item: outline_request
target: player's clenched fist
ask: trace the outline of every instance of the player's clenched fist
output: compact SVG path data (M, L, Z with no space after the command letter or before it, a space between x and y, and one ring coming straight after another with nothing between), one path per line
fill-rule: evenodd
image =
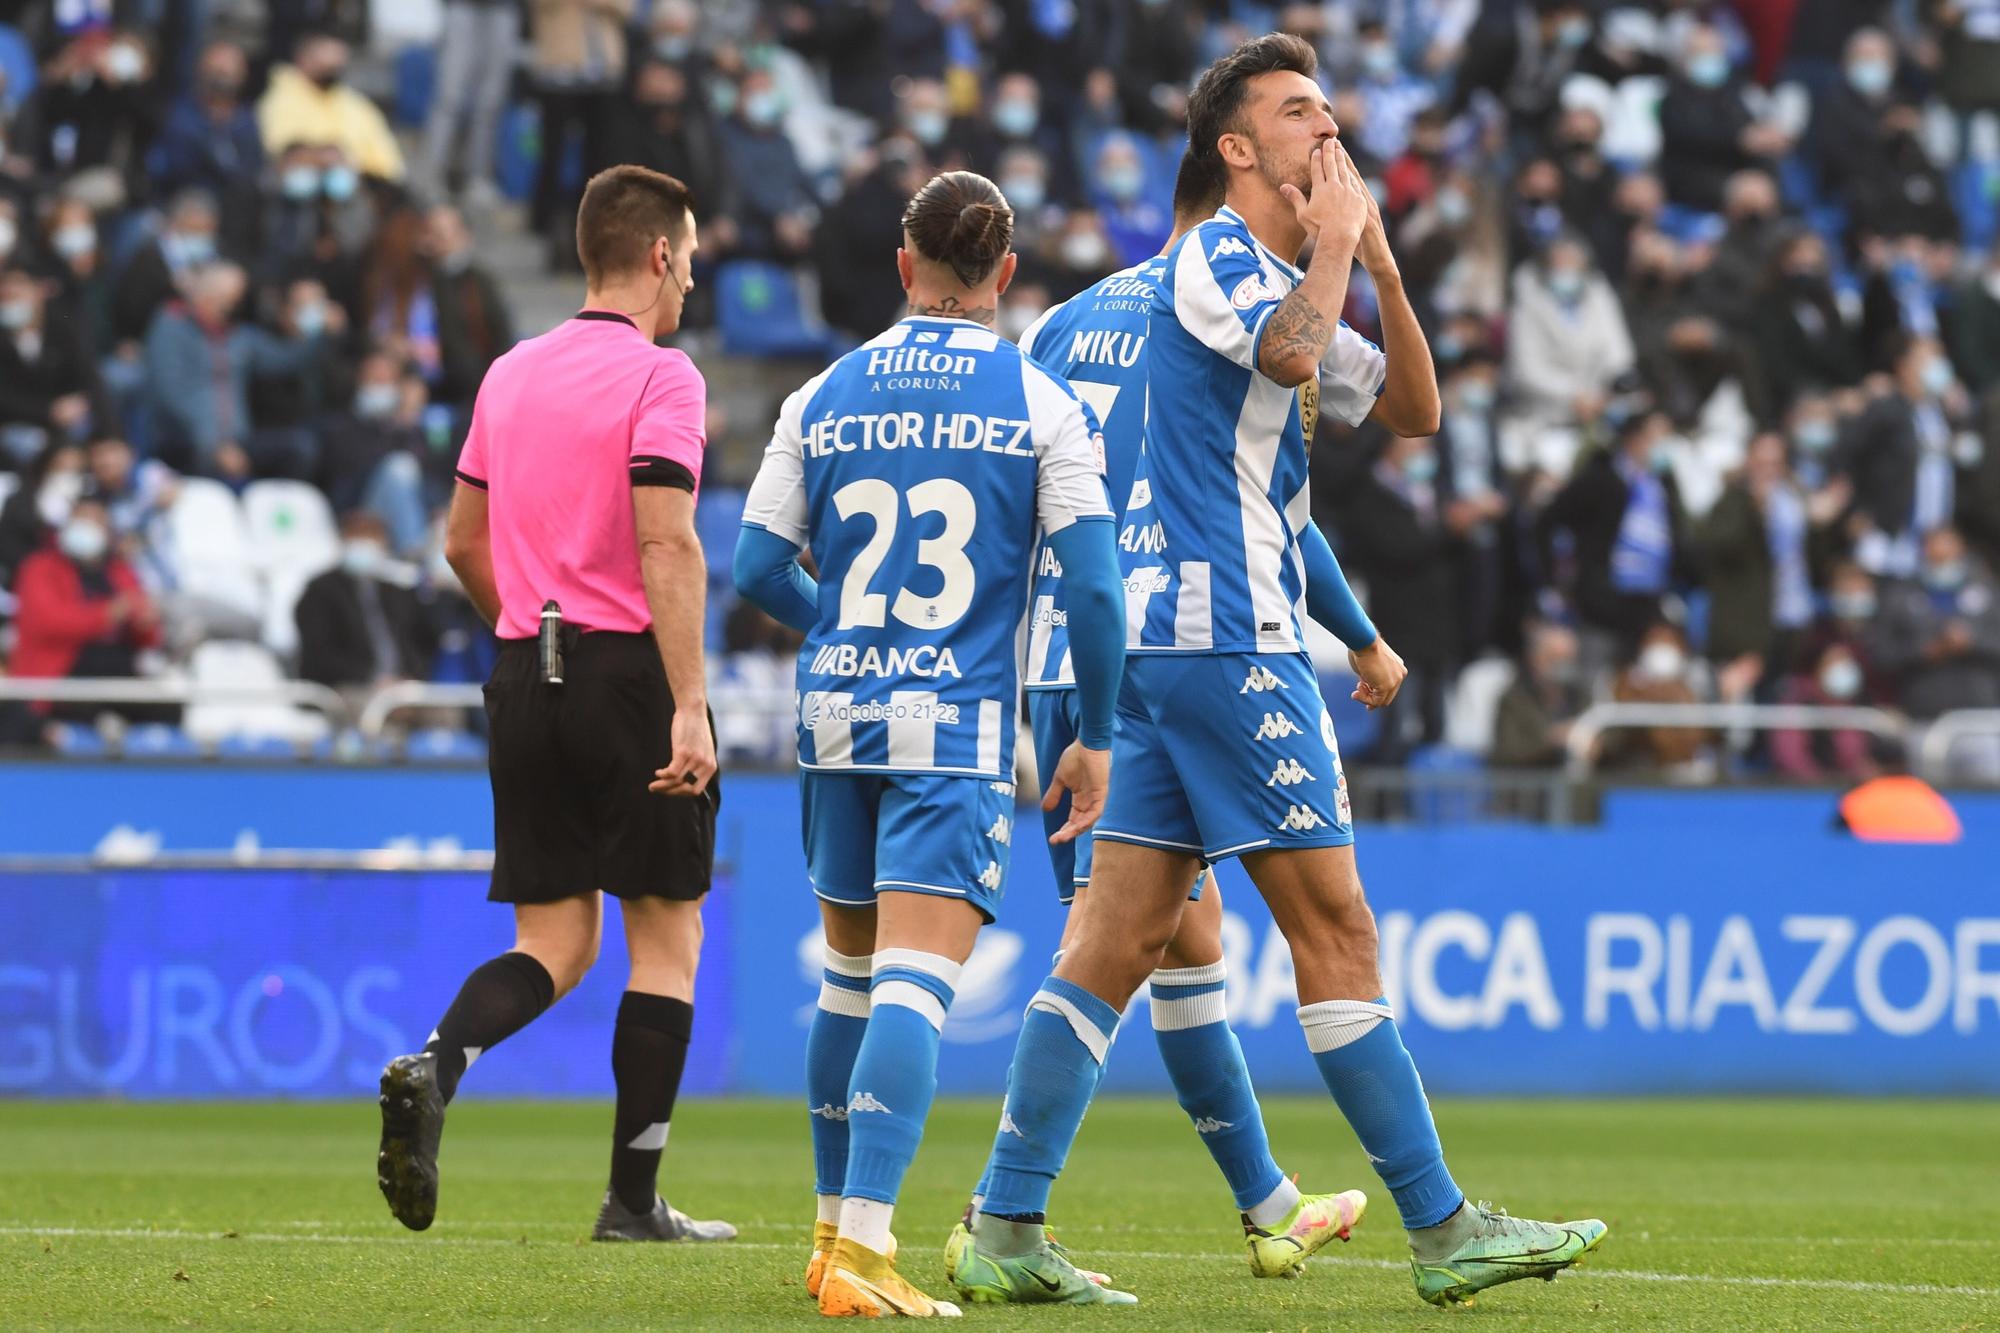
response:
M1364 181L1338 142L1329 140L1313 150L1309 165L1310 195L1288 182L1280 186L1281 193L1290 202L1302 227L1321 241L1338 244L1352 251L1369 220L1372 199Z
M1373 644L1363 650L1349 650L1350 665L1358 677L1357 686L1350 696L1371 710L1388 706L1395 699L1408 673L1403 659L1378 635Z

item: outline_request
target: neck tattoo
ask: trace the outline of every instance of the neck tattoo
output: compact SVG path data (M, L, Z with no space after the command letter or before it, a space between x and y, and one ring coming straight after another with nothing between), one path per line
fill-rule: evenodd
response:
M996 306L965 306L956 296L947 296L935 302L929 302L913 299L907 304L907 314L913 316L927 316L965 319L988 326L994 325L997 313Z

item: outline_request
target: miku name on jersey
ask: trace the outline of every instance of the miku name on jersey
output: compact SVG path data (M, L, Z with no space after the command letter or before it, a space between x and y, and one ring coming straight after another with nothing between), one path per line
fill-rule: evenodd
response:
M812 423L803 432L807 458L823 458L838 453L906 448L921 449L977 450L1006 456L1033 459L1036 455L1029 435L1031 424L1029 420L987 416L974 413L926 413L906 412L828 416Z

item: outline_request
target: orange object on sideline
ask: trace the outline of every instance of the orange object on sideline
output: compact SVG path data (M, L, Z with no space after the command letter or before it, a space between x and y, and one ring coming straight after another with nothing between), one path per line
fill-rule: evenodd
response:
M1841 821L1856 838L1867 842L1954 843L1962 837L1962 825L1948 801L1930 785L1912 775L1884 776L1861 784L1843 797L1839 807Z

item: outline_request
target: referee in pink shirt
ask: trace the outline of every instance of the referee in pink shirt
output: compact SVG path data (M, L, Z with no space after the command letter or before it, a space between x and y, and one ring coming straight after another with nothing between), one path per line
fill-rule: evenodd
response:
M722 1240L737 1234L728 1223L693 1220L658 1197L657 1176L691 1033L693 988L702 935L699 905L710 885L719 785L704 683L703 637L706 567L693 521L705 440L705 382L686 354L653 343L678 328L697 240L689 192L677 179L626 164L591 179L577 215L577 247L588 284L583 310L551 332L522 343L493 364L479 389L448 521L446 555L475 605L503 642L486 694L497 851L489 899L514 905L516 944L469 975L420 1054L396 1058L383 1072L378 1182L395 1216L413 1230L430 1226L438 1197L437 1157L446 1107L470 1063L573 989L598 956L603 893L619 898L632 965L611 1045L617 1097L609 1184L594 1231L595 1240Z

